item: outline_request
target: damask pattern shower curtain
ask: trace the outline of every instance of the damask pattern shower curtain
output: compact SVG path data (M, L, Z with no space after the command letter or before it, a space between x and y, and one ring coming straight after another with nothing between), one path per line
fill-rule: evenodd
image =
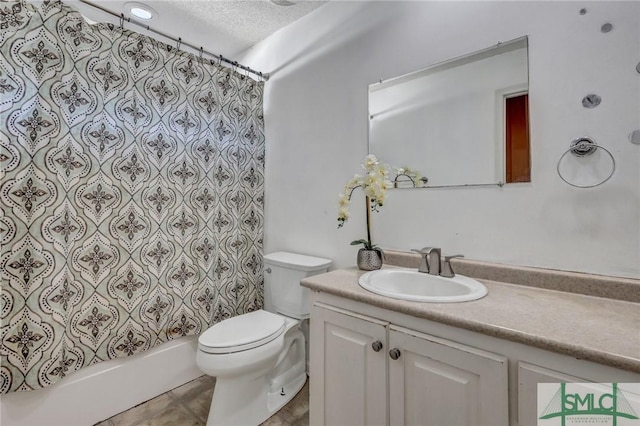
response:
M263 83L141 35L108 24L88 25L78 13L59 2L45 1L36 5L13 1L0 3L0 166L0 266L2 274L1 311L1 393L49 386L77 369L105 360L137 354L171 339L198 334L216 321L261 307L264 143L262 105Z

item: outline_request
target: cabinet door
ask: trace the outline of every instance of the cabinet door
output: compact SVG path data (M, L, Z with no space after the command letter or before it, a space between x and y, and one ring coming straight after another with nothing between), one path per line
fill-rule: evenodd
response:
M316 304L311 308L310 335L310 425L383 425L387 423L386 340L386 323L375 319L343 311L337 308ZM375 351L372 344L379 341L384 347Z
M508 360L504 357L442 339L391 325L389 333L389 348L399 350L399 357L389 360L389 393L390 405L389 409L391 425L414 425L461 426L484 425L496 426L508 424Z
M524 362L518 362L518 423L522 426L534 426L538 424L537 413L537 387L538 383L577 383L587 381L583 379Z

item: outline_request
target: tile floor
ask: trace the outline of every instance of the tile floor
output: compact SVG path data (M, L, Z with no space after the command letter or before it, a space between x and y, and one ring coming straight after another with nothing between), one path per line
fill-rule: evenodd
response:
M159 396L97 424L96 426L205 426L216 379L205 375ZM262 426L308 426L309 396L308 381L298 395L277 413L262 424Z

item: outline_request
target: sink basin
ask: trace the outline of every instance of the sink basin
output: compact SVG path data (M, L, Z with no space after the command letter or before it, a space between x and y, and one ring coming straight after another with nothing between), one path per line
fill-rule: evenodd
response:
M470 301L479 299L487 295L487 289L483 284L469 277L458 275L452 278L447 278L407 269L382 269L365 273L359 279L359 285L363 288L374 293L392 298L412 301L438 303L446 303Z

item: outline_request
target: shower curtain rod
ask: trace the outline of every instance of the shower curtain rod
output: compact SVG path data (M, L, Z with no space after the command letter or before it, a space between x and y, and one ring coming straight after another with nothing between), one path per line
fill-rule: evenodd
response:
M123 27L124 21L134 24L141 27L146 30L161 36L175 42L178 50L182 46L186 46L198 52L200 57L204 54L208 55L216 59L229 65L233 68L239 68L255 75L266 82L269 78L269 74L260 72L249 67L238 63L237 61L233 61L222 56L214 54L203 49L203 47L198 48L191 44L182 41L180 37L177 39L167 34L152 28L148 25L138 21L130 17L126 17L122 13L119 15L104 8L103 7L85 0L79 0L79 2L120 19L120 27Z

